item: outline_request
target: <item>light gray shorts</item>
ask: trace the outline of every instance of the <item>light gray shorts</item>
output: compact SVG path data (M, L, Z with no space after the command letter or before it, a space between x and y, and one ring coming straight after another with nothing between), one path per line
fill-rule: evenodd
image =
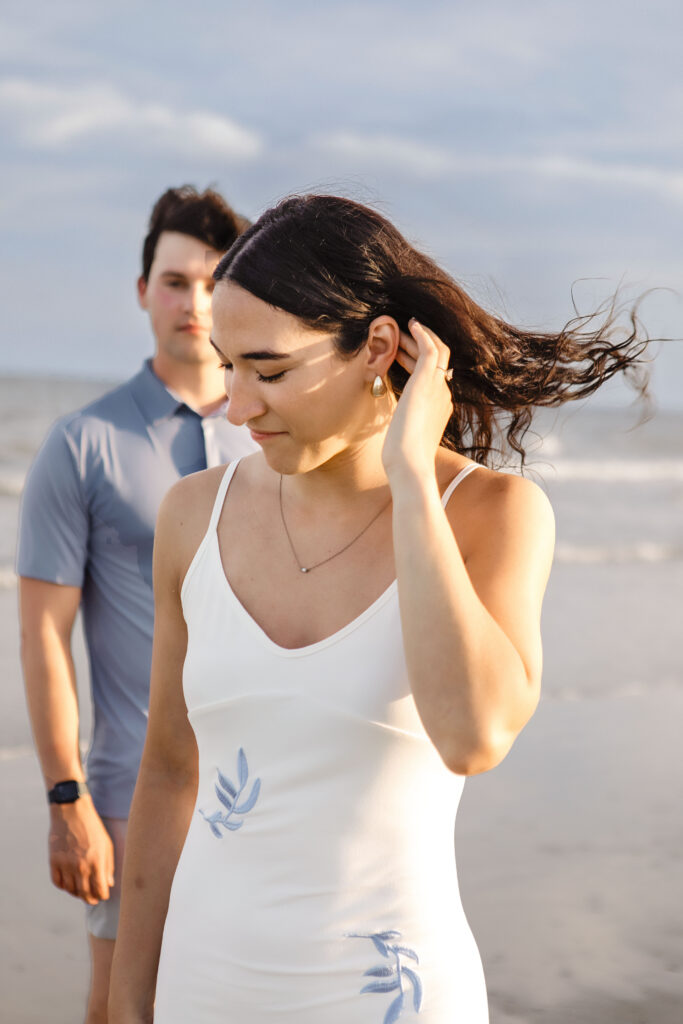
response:
M127 826L127 819L102 818L103 824L111 836L114 848L114 875L115 883L110 892L109 898L100 902L94 906L86 905L86 925L88 933L97 938L113 940L116 938L120 906L120 895L121 873Z

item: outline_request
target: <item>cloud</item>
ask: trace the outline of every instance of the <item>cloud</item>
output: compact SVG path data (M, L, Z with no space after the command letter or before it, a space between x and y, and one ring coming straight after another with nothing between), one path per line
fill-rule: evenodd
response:
M179 111L161 103L136 101L111 85L94 83L72 88L43 84L23 78L0 79L0 116L27 147L44 150L57 150L104 137L131 147L159 150L172 155L211 157L238 161L252 159L262 153L263 143L258 135L224 116L203 110Z
M425 145L414 139L383 134L361 134L350 132L334 132L315 137L312 141L313 147L354 164L357 171L377 167L400 171L425 179L441 179L454 176L529 177L548 181L583 183L601 187L648 191L679 202L683 202L683 173L637 163L599 161L592 158L580 158L557 155L534 155L530 156L457 154L443 147Z
M451 171L452 159L446 152L437 147L423 144L406 138L379 133L375 135L362 135L351 132L335 132L316 137L313 141L313 146L330 155L347 159L358 164L361 168L369 166L380 166L391 167L406 171L419 177L440 177Z
M522 169L549 178L589 183L611 187L620 186L630 189L642 189L668 196L679 201L683 200L683 174L645 165L621 163L603 163L593 160L555 156L516 161Z

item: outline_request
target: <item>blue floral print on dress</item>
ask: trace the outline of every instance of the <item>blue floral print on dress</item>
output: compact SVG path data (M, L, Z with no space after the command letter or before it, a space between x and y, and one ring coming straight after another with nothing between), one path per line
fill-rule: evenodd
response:
M398 991L398 994L388 1007L383 1020L383 1024L393 1024L399 1019L405 1008L410 989L412 989L412 1001L415 1012L420 1013L423 999L422 983L415 969L405 966L401 958L407 958L419 965L419 959L415 951L396 942L402 938L401 933L396 931L385 931L370 933L349 933L346 937L370 939L382 956L389 962L370 968L364 972L364 976L378 979L367 984L361 989L361 993L387 993Z
M218 782L215 786L216 795L225 810L219 809L209 815L199 808L199 812L209 825L212 832L217 838L223 838L224 833L220 831L221 827L230 831L235 831L242 827L244 822L243 817L252 810L259 796L261 781L257 778L254 782L250 792L246 799L240 800L246 788L249 776L248 762L244 751L241 747L238 752L237 763L238 784L234 783L217 770Z

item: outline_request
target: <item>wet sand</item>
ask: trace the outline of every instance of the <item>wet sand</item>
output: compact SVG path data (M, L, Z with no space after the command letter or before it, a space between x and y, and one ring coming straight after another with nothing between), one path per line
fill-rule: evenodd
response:
M680 762L680 725L683 713L683 694L672 691L653 695L543 703L508 758L495 772L468 781L456 831L461 891L487 972L492 1021L499 1024L641 1021L674 1024L683 1020L683 919L681 913L681 873L683 778Z

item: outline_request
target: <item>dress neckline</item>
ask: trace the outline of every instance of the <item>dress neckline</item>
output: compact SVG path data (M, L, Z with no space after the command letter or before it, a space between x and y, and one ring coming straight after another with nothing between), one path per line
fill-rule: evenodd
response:
M217 532L213 533L212 542L215 546L216 565L223 582L224 590L257 639L270 650L282 657L300 657L314 654L342 640L369 619L387 603L397 590L397 579L395 578L383 592L367 607L352 620L332 633L318 641L298 647L288 648L275 642L239 600L229 581L222 562Z
M306 645L291 648L282 646L273 640L238 598L229 580L222 561L218 532L218 525L229 487L240 460L239 457L227 466L219 487L209 527L210 541L214 548L217 569L222 580L223 589L258 640L265 646L278 655L284 657L300 657L312 655L340 641L361 626L377 612L397 593L398 583L396 577L375 600L349 622L322 639ZM445 508L455 488L472 470L479 467L479 463L470 463L461 470L448 485L441 496L441 504Z

